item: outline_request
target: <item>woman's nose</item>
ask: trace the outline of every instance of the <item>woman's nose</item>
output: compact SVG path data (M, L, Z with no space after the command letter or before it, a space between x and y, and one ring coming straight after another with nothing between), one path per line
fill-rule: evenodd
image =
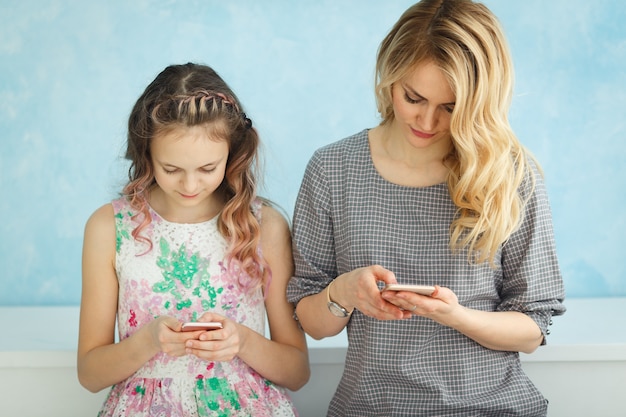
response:
M425 130L430 133L434 130L437 124L438 117L437 112L437 108L428 106L424 110L417 119L420 119L421 125L420 123L421 128Z

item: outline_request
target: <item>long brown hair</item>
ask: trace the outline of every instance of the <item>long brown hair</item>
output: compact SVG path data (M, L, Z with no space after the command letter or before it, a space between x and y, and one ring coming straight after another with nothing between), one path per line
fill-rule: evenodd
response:
M131 163L128 174L129 181L122 191L138 214L134 217L140 223L132 232L133 238L146 242L152 249L152 242L140 233L151 221L147 200L147 191L156 184L150 150L151 139L157 135L179 127L204 126L216 137L228 142L229 150L225 177L217 192L223 193L226 202L217 220L218 230L230 243L227 257L229 268L236 273L243 287L252 287L269 281L269 267L259 252L260 224L251 210L252 204L256 197L259 137L250 120L243 111L241 103L225 81L211 67L192 63L181 65L171 65L166 68L150 83L134 105L129 118L126 157Z

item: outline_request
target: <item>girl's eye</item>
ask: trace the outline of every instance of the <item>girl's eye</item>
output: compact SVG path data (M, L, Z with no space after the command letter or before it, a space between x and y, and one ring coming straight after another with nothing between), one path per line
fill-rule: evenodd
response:
M444 107L446 111L447 112L451 114L452 114L452 113L454 109L455 108L451 106L448 106Z
M174 174L179 170L173 169L175 170L170 170L164 169L164 171L165 173L170 175Z
M202 172L206 173L210 173L214 172L216 168L204 168L203 167Z

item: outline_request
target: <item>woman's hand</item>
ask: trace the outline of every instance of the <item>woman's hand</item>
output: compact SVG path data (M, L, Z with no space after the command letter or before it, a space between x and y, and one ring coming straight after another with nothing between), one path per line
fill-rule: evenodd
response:
M442 287L436 285L435 290L430 296L418 294L408 291L384 291L381 296L389 302L398 307L411 314L427 317L444 325L450 325L448 318L456 309L460 308L456 294L448 288Z
M355 308L365 315L381 320L389 320L410 318L411 314L402 307L402 303L396 304L389 301L382 296L378 283L379 281L385 284L397 283L394 273L378 265L374 265L357 269L347 273L343 274L334 280L330 289L330 298L350 311ZM324 292L329 290L325 288Z
M445 326L455 329L483 346L492 350L513 351L531 353L542 343L543 336L537 323L524 313L516 311L484 311L467 308L459 304L456 294L448 288L435 286L436 290L431 296L426 296L403 291L393 292L385 291L382 296L391 303L413 314L429 318Z

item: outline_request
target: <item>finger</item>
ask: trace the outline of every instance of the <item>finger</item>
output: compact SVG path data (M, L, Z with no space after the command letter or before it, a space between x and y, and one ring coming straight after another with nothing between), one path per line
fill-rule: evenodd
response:
M397 280L394 273L389 270L377 265L372 268L372 271L376 280L376 281L380 281L386 284L397 283Z
M435 288L434 292L430 295L432 298L437 298L438 294L439 296L439 292L440 286L438 285L433 286L435 287Z

